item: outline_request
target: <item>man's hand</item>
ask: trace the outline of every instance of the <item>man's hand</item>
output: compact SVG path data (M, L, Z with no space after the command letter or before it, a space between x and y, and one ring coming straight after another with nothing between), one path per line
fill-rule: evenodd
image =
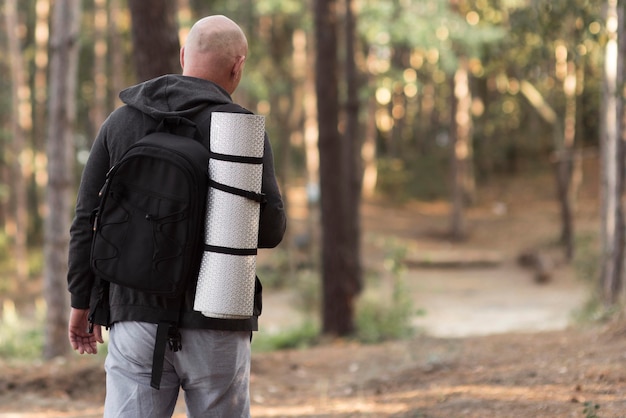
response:
M103 343L100 325L94 325L92 334L88 332L89 325L88 320L89 310L71 308L68 330L68 337L73 349L78 351L81 354L97 354L97 343Z

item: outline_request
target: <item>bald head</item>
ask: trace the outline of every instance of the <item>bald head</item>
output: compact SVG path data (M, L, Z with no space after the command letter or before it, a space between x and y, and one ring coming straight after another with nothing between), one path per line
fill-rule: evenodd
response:
M181 65L183 69L183 75L205 79L215 82L232 94L238 85L241 77L248 48L246 37L241 29L235 22L224 16L218 15L203 18L194 24L189 33L185 44L181 49Z

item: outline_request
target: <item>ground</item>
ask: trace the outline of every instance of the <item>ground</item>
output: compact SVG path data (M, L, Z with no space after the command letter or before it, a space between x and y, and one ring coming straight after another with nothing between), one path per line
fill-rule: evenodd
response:
M469 237L458 244L446 239L447 208L444 203L407 202L400 204L370 200L363 206L364 252L368 271L380 267L390 246L405 248L407 270L402 276L414 301L427 314L415 317L416 334L407 339L366 346L349 340L328 340L313 348L253 354L251 383L252 415L260 417L626 417L626 321L617 318L603 323L581 323L572 320L572 312L582 307L589 296L589 285L577 275L573 263L566 263L558 246L559 220L550 177L495 181L479 195L478 204L468 212ZM75 357L28 365L0 359L0 417L99 417L104 395L102 357ZM580 192L576 218L577 231L581 236L597 234L597 195L593 178L586 177ZM267 294L261 326L268 332L300 316L289 304L290 297L279 291ZM548 260L547 279L539 284L534 270L519 265L519 254L537 251ZM184 405L181 401L175 416L184 416ZM579 244L579 251L592 252L590 248Z

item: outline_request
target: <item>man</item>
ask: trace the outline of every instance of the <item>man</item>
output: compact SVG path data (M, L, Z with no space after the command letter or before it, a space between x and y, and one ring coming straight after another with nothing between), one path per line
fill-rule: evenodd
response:
M257 316L240 320L207 318L193 310L194 282L185 293L180 321L182 347L180 351L166 351L159 391L150 386L156 331L161 312L171 304L171 300L111 284L107 294L103 292L100 280L90 271L89 260L92 229L89 216L98 203L98 194L109 168L117 162L128 147L154 129L163 117L175 115L185 117L199 124L202 133L209 132L210 112L217 105L227 105L242 113L250 113L232 102L231 95L240 83L248 47L246 38L239 26L225 16L212 16L201 19L193 26L180 53L183 75L166 75L129 88L119 94L125 105L114 111L104 123L95 141L82 176L71 233L69 256L68 288L71 294L71 310L68 335L72 347L80 353L96 354L98 344L103 342L100 325L110 327L108 354L105 363L107 392L104 411L105 417L155 417L172 416L180 387L184 390L188 414L192 417L249 417L250 334L257 329ZM282 239L286 224L283 204L274 173L272 151L266 134L263 164L262 192L267 196L260 215L258 247L263 248L275 247ZM259 315L260 305L254 309Z

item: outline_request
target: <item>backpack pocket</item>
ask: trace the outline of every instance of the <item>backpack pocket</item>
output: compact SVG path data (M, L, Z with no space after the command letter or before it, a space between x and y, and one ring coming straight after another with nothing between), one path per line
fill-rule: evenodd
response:
M187 222L185 202L173 196L158 193L130 184L118 184L111 185L107 199L112 199L116 204L109 204L100 216L100 221L92 251L95 255L92 260L94 269L109 281L117 284L151 293L166 295L175 294L180 281L184 276L186 260L182 259L187 239L188 228L183 224Z

